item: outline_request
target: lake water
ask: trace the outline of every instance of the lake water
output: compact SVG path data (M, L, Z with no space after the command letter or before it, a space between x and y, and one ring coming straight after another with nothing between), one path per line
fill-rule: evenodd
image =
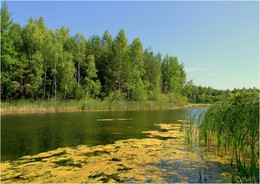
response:
M185 108L172 110L136 111L120 111L86 112L33 113L7 114L1 115L1 161L11 161L11 168L5 168L3 177L7 182L9 175L14 178L9 181L16 181L15 174L20 173L21 179L31 177L30 172L28 177L22 168L27 168L27 161L17 158L27 155L33 155L51 150L55 150L61 147L72 147L76 150L80 149L79 145L87 145L86 149L92 149L91 146L111 144L118 140L124 140L134 138L142 139L146 138L150 135L144 132L155 130L167 133L167 130L162 130L158 124L184 124L179 121L191 116L196 118L202 110L206 110L206 107L195 108ZM145 173L149 175L144 181L147 182L156 182L153 177L158 175L166 182L180 182L184 181L191 182L227 182L231 181L231 168L226 159L215 155L215 151L203 146L199 145L197 141L190 145L185 145L177 139L170 139L163 142L163 146L157 147L165 151L156 153L156 146L150 149L145 146L139 149L139 154L145 152L147 158L153 158L153 155L149 155L152 150L157 154L155 162L147 162L142 167L144 157L138 158L141 160L138 168L146 167ZM111 158L106 161L104 157L99 157L108 165L114 160L115 174L119 170L115 168L128 162L121 160L120 164L117 163L120 159ZM136 148L136 145L128 145L127 142L124 146L130 146L122 151L122 156L127 156L138 161L134 154L123 155L128 151ZM116 154L120 146L116 145L112 154ZM52 167L54 162L50 160L58 158L45 157L51 159L48 161ZM48 168L46 172L57 169L54 163L54 168ZM91 164L87 155L88 162L83 162L83 164ZM36 160L34 164L45 164ZM21 160L21 165L14 165ZM129 173L122 171L121 175ZM172 144L165 143L172 140ZM41 177L46 175L39 174L38 177ZM23 166L22 161L26 161ZM156 174L153 169L157 169ZM71 154L68 158L72 159ZM175 125L172 127L181 127ZM93 149L101 149L97 147ZM89 172L90 175L94 173Z
M186 118L187 115L193 108L182 108L184 109L168 110L140 111L117 111L95 112L76 112L42 113L5 114L1 116L1 157L2 161L9 160L13 160L25 155L31 155L50 150L56 149L60 147L71 147L79 145L86 145L91 146L108 144L118 140L133 138L144 138L148 135L141 133L142 131L155 130L159 130L159 127L154 125L161 123L178 123L177 120Z

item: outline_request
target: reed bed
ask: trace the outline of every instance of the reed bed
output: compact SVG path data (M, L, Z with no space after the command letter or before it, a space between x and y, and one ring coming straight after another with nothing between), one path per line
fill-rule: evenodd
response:
M235 94L227 99L216 103L209 108L202 119L197 120L199 129L199 139L203 141L208 146L215 146L220 154L223 151L228 151L231 155L231 164L234 169L232 180L232 182L246 182L259 183L259 93L255 92L242 92ZM196 135L197 129L194 129L194 121L191 122L186 132L188 142L192 141L192 135Z
M114 101L108 100L91 99L85 100L86 99L78 100L57 100L52 99L48 100L40 100L34 101L26 100L22 100L11 102L1 102L1 112L5 113L6 112L44 112L67 111L75 111L110 110L151 110L166 109L180 107L186 105L181 103L175 103L163 101L135 101L113 100Z

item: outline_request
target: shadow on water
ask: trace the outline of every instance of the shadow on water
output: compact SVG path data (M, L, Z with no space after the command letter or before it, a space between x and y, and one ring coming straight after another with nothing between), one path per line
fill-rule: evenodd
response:
M193 160L189 161L165 160L161 160L161 162L153 163L150 165L155 166L161 169L162 176L161 176L164 180L164 182L171 183L181 182L196 183L211 183L230 182L230 174L228 174L229 170L230 169L223 169L225 168L229 168L229 166L220 162L216 162L212 161L202 164L197 162ZM147 182L153 182L155 181L151 181L151 179L147 179L146 183Z
M213 150L207 152L204 148L200 148L194 152L194 148L186 146L188 147L183 150L185 154L179 155L177 153L175 157L172 156L163 158L158 162L154 162L147 164L149 165L159 169L160 171L159 177L163 179L163 182L172 183L180 183L184 182L193 183L227 183L231 181L231 173L232 169L230 165L227 161L228 157L222 157L214 155ZM149 183L160 182L162 181L155 181L148 177L145 182ZM155 171L153 170L149 170L148 173L152 176ZM148 166L145 164L143 167ZM174 151L171 152L175 153Z
M230 182L232 177L232 167L227 160L231 159L226 155L219 156L215 154L216 152L215 150L207 148L203 145L200 144L199 137L198 129L200 121L204 117L204 113L207 111L208 107L198 109L191 109L187 114L186 119L191 121L187 121L187 123L183 124L182 129L184 129L192 131L192 135L193 136L189 137L188 145L185 146L184 155L177 155L174 157L166 157L161 159L160 162L155 162L149 163L150 166L154 166L160 170L160 178L163 178L163 182L172 183L179 183L183 182L194 183L219 183ZM158 182L148 177L145 182L150 183ZM150 169L149 173L152 175L155 171ZM175 153L174 150L171 152Z

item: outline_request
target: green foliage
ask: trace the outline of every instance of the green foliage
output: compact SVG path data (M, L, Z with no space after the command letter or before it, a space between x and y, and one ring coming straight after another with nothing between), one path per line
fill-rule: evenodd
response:
M110 102L115 101L123 101L125 97L125 94L123 93L119 90L111 92L107 98L107 100L112 101Z
M44 21L42 17L38 20L31 18L29 19L28 24L24 27L23 32L23 36L25 52L27 56L29 65L28 71L29 69L28 79L27 77L28 80L25 86L25 90L26 94L30 96L34 99L38 99L37 98L39 94L40 87L41 89L43 79L42 76L44 72L43 67L44 69L44 54L42 51L44 44L44 36L45 30Z
M216 144L217 148L221 151L226 149L230 151L232 158L235 162L235 175L233 178L236 182L240 181L245 182L259 182L259 112L259 91L243 90L245 91L239 91L234 94L230 95L228 99L218 102L208 109L202 122L200 126L200 134L202 139L208 144Z
M184 68L183 64L179 64L178 61L177 57L169 57L167 54L166 57L163 59L161 68L162 72L162 89L163 93L176 93L180 94L181 93L183 88L186 81L186 75L183 68Z
M110 69L111 61L113 54L112 47L113 41L112 37L107 30L105 32L102 39L102 44L103 52L102 61L99 67L97 65L98 75L98 76L100 80L102 88L101 93L102 93L101 97L103 98L109 94L111 90L111 86L109 85L110 79L109 80L110 74L109 75Z
M7 3L5 2L2 7L1 12L1 95L2 101L16 100L21 99L57 99L55 100L99 98L103 100L107 98L113 99L119 96L121 100L134 101L154 101L165 100L174 103L186 103L186 96L190 102L199 103L211 103L217 101L222 98L228 96L229 92L193 85L191 81L186 83L186 75L184 71L184 65L179 63L177 57L165 55L164 59L160 53L154 54L150 48L144 50L140 39L136 38L129 44L128 39L123 29L120 30L117 36L113 38L108 31L105 31L102 38L97 35L95 35L86 40L84 36L78 33L74 36L70 36L69 29L62 27L54 31L46 27L43 18L35 19L31 17L23 27L12 22L11 15L8 11Z
M90 96L91 97L96 97L100 92L100 90L101 86L99 80L95 81L97 77L97 71L95 65L94 57L93 55L89 55L87 58L88 64L86 74L86 76L83 83L83 87L86 95L84 96L86 97Z
M1 12L1 36L3 36L2 34L8 32L12 24L12 21L9 19L11 19L11 15L8 11L8 6L6 1L5 1L2 6Z
M142 101L147 99L146 88L146 87L142 79L142 76L143 78L145 72L144 68L143 51L142 43L141 43L140 39L136 38L136 40L135 38L130 46L130 64L129 79L126 84L126 86L127 100Z
M13 77L14 79L13 72L13 66L15 63L15 59L16 53L14 49L13 42L11 38L11 34L10 30L12 25L11 16L9 12L8 11L8 7L6 2L4 2L4 3L1 10L1 71L1 98L7 100L12 97L14 90L12 85Z
M112 48L113 54L111 60L109 64L109 85L111 90L114 91L125 91L125 84L128 80L129 78L130 66L129 55L129 51L128 40L125 34L124 30L121 29L117 36L113 41Z
M222 99L224 99L229 95L230 91L229 90L223 91L225 90L220 90L214 89L210 87L206 87L198 86L194 85L192 81L188 81L184 86L184 87L182 90L182 94L188 98L189 102L196 103L213 103Z
M155 56L151 50L146 49L144 52L144 64L145 74L143 77L145 86L147 86L147 92L149 101L150 100L158 100L161 92L160 84L161 78L160 59L158 56L159 55Z
M130 83L126 84L127 91L127 95L126 99L130 101L132 100L135 101L143 101L147 100L147 94L145 89L146 87L143 83L143 82L140 77L139 79L136 79L134 83Z
M67 95L72 93L73 87L74 84L75 86L74 76L75 70L73 62L73 58L72 54L66 51L64 51L61 58L62 63L61 61L58 71L59 75L57 80L61 82L59 84L61 95L64 98L62 99L66 99Z

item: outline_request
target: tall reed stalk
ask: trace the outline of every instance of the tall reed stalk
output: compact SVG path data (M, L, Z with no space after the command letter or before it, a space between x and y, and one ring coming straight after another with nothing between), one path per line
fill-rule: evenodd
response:
M259 93L255 92L240 92L225 100L218 102L209 108L199 126L200 139L205 141L206 145L215 144L218 151L226 150L230 152L232 159L230 164L234 166L234 170L232 182L259 182Z

